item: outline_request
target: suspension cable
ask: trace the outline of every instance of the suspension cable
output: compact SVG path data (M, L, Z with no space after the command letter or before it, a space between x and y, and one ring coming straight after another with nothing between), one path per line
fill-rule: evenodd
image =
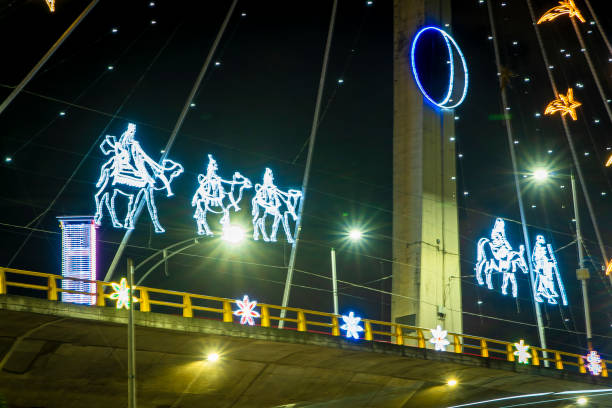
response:
M595 14L594 10L591 5L589 0L584 0L589 10L592 17L595 22L598 29L607 47L610 54L610 57L612 57L612 46L603 29L596 14Z

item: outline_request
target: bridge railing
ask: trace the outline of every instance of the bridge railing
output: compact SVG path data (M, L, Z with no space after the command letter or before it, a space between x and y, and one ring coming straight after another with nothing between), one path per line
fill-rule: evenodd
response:
M141 312L151 312L153 308L156 310L169 309L174 312L180 311L183 317L208 317L230 323L234 321L233 306L236 300L147 287L135 287L133 296L137 298L136 305ZM111 294L104 290L112 283L64 277L58 275L7 268L0 268L0 295L9 293L8 288L17 288L46 294L47 299L57 301L59 293L69 293L95 296L95 306L104 307L110 302ZM329 313L297 308L258 303L260 315L260 326L265 327L277 327L280 320L288 323L287 328L303 332L317 332L340 337L340 324L341 316ZM362 319L365 341L379 341L422 348L427 348L431 335L430 329L369 319ZM515 362L514 343L464 334L448 332L447 339L450 343L448 347L455 353L477 355L486 358L504 359L510 362ZM572 353L529 346L530 358L528 364L539 366L546 360L557 370L565 370L569 367L576 367L579 373L586 373L584 356ZM59 283L64 279L96 284L96 294L85 292L63 289ZM602 360L602 377L608 377L607 366L612 360ZM287 310L286 317L280 318L280 311Z

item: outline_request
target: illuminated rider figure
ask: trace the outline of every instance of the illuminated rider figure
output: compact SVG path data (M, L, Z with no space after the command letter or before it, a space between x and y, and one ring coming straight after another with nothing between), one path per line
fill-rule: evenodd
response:
M235 172L231 181L222 179L217 173L218 167L216 160L209 154L209 162L207 166L207 171L205 175L198 175L198 180L199 186L194 195L192 201L192 206L197 207L193 217L197 221L198 235L206 235L210 236L214 235L207 222L207 213L223 214L219 222L224 228L229 226L229 212L230 208L234 207L235 211L239 211L238 203L242 197L243 189L252 187L250 180L243 176L239 172ZM240 186L238 199L234 197L235 186ZM224 188L224 184L232 186L229 192ZM226 197L229 197L230 203L226 205Z
M294 242L289 226L288 216L292 217L295 222L297 219L296 208L302 193L297 190L289 190L286 192L281 191L274 183L274 179L272 171L267 167L263 179L263 184L256 184L255 189L256 193L252 201L253 227L254 225L253 239L258 241L260 232L264 241L271 241L275 242L279 223L282 221L287 240L290 244ZM271 234L269 238L266 231L265 219L268 214L274 217ZM264 214L260 216L260 208L264 210Z
M555 287L556 280L562 298L563 304L567 305L564 288L560 277L555 257L551 245L547 245L543 235L537 235L532 255L532 263L536 277L534 286L535 290L534 298L539 302L544 302L543 297L547 300L549 304L557 304L559 295Z
M498 218L495 223L491 235L491 242L490 246L494 256L500 262L499 266L501 270L508 269L510 265L509 264L508 256L512 248L507 239L505 233L505 224L502 219Z

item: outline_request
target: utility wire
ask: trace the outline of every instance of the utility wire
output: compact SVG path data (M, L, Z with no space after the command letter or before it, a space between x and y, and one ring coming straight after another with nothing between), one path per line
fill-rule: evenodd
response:
M592 17L595 22L598 29L606 45L610 55L611 58L612 56L612 46L600 23L598 18L594 10L591 5L590 0L584 0L589 10Z

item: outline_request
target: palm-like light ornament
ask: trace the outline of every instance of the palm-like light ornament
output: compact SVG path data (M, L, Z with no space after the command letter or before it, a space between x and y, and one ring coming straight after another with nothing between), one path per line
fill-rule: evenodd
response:
M55 11L55 0L45 0L46 3L51 13Z
M447 331L442 329L439 324L436 329L430 329L432 337L430 340L431 343L435 345L435 351L446 351L446 346L451 343L446 339L447 335Z
M244 295L243 300L235 300L238 306L238 310L234 311L234 315L241 316L240 323L241 325L247 324L253 326L255 323L254 318L260 317L260 314L254 310L257 304L257 300L250 301L248 295Z
M582 104L574 99L573 94L573 89L569 88L566 95L560 94L559 93L558 98L550 102L546 108L545 113L547 115L551 115L559 111L563 117L569 113L574 121L577 120L576 108L580 107Z
M112 287L114 292L110 294L110 299L116 300L116 308L119 309L124 308L129 309L131 304L130 299L130 288L127 284L126 278L122 278L119 283L111 282ZM138 298L132 295L132 302L138 302Z
M588 363L586 367L592 375L599 376L603 370L601 362L601 358L596 351L590 351L588 355L587 354L586 359Z
M566 14L570 17L577 17L582 23L586 22L579 9L575 5L573 0L568 0L564 1L559 1L559 5L549 10L538 20L537 24L554 20L558 17Z
M343 330L346 330L346 337L349 338L353 337L355 339L359 339L359 332L361 332L365 329L358 325L361 320L360 317L355 316L353 312L350 312L348 316L345 315L341 316L344 323L340 328Z
M522 364L528 364L531 357L531 355L529 351L528 351L530 346L525 344L524 345L524 340L521 339L519 343L514 343L516 350L513 354L518 357L518 362Z

